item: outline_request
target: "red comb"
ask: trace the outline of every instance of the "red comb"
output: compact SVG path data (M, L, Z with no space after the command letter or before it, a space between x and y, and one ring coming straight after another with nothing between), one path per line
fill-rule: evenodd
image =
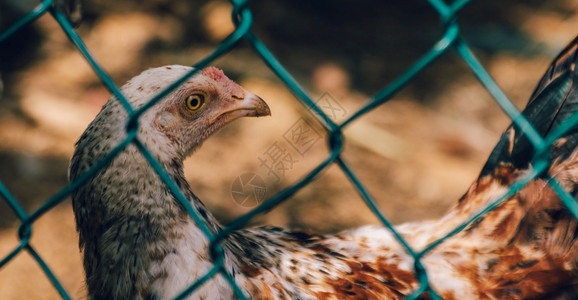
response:
M244 91L240 86L231 80L224 74L222 70L211 66L212 67L207 67L202 70L201 74L214 80L220 84L227 92L227 93L236 95L239 97L243 97Z
M215 67L210 66L203 69L201 73L204 75L213 79L216 81L219 81L223 79L223 78L227 78L225 74L224 74L222 70Z

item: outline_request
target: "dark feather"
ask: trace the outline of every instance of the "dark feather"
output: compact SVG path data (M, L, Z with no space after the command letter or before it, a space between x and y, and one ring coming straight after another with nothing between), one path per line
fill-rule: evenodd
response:
M194 221L190 219L165 185L135 148L127 147L102 171L72 194L84 254L89 298L126 299L172 298L213 268L208 239ZM544 178L536 178L462 231L448 238L420 259L428 273L430 287L445 299L541 299L545 297L575 298L578 281L578 223ZM237 230L223 239L224 266L245 293L256 299L403 299L418 288L418 280L413 271L414 261L389 230L375 226L367 226L333 235L323 235L266 227ZM142 122L139 137L161 162L182 192L213 232L219 231L221 226L192 191L184 176L182 161L213 132L236 117L268 115L270 111L262 99L244 90L215 68L207 68L174 93L168 96L150 111L154 121ZM534 155L534 148L519 128L512 124L501 138L481 173L460 202L439 220L401 224L394 228L415 249L423 249L468 220L506 193L515 180L525 175ZM578 110L577 74L576 70L578 37L555 60L540 82L523 113L543 137ZM113 97L81 137L71 164L71 178L76 179L123 138L127 115ZM552 144L549 174L568 192L576 194L578 183L578 125ZM168 66L150 70L134 78L122 88L136 106L141 105L163 85L167 86L191 68L181 66ZM229 299L234 297L231 287L222 277L216 276L197 289L191 297ZM208 95L220 95L199 111L185 113L183 95L200 91L203 87ZM223 122L213 126L204 119L217 112ZM247 108L250 103L253 114L239 114L235 107Z
M540 81L532 95L527 106L522 113L543 137L547 135L554 128L578 110L578 93L577 88L578 72L575 67L578 60L578 36L558 55ZM501 163L508 163L519 169L526 169L530 163L535 151L530 141L513 122L501 137L481 172L480 177L486 176ZM574 128L564 135L565 139L552 149L551 160L558 158L564 159L575 149L578 143L578 128Z

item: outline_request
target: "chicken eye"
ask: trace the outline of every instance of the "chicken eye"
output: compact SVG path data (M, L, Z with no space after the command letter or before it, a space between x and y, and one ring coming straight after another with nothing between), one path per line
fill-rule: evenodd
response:
M201 94L190 94L186 99L186 104L188 109L192 111L198 110L203 104L204 102L204 96Z

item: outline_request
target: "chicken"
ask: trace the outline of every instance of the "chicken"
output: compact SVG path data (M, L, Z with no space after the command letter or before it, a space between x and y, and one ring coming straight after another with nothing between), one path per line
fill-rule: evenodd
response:
M91 299L168 299L174 297L208 272L213 265L209 251L209 242L198 224L191 219L134 144L129 144L116 157L73 193L72 198L81 248L83 252L88 294ZM574 296L578 285L578 223L548 184L551 175L571 195L578 193L578 127L575 127L552 145L551 163L545 175L532 180L511 197L421 258L433 289L445 299L517 299ZM245 294L254 299L402 299L420 287L414 272L414 261L388 229L377 226L367 226L333 235L323 235L266 226L235 231L223 240L224 266ZM267 116L271 113L264 101L227 78L219 69L208 67L199 72L142 115L137 137L164 168L212 232L219 232L221 226L191 189L184 176L182 161L215 131L236 119L247 116ZM511 125L500 140L478 178L453 208L439 220L404 224L394 227L414 249L422 249L471 218L507 192L512 183L531 172L533 147L517 127ZM544 136L576 110L578 72L576 68L578 39L575 39L556 59L534 92L524 114ZM112 96L79 139L70 167L70 180L74 181L93 166L126 137L127 114L118 101ZM192 69L184 66L168 66L148 70L130 80L121 90L134 107L141 107L155 94ZM193 299L230 299L236 296L223 276L217 275L206 282L189 296Z

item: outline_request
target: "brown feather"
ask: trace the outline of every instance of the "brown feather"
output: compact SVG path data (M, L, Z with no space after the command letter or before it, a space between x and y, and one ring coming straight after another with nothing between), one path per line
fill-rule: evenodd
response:
M431 287L446 299L537 299L547 297L572 298L578 291L578 222L563 204L548 182L552 177L571 195L578 193L578 128L574 128L554 143L551 153L552 166L540 177L536 178L498 206L423 256L421 262L427 270ZM134 146L130 145L71 196L83 251L89 297L96 299L171 299L214 267L209 250L209 240ZM287 230L275 227L262 227L235 231L223 240L224 266L245 293L256 299L402 299L419 288L414 271L414 260L386 228L368 226L334 235L323 235ZM213 234L221 230L221 226L192 191L184 176L182 160L200 146L208 136L232 120L245 116L262 116L271 113L264 101L228 79L222 71L212 67L203 70L142 115L138 137L161 164ZM396 229L413 249L419 250L438 240L505 195L513 183L531 173L533 146L513 124L503 135L478 178L455 206L442 219L398 225ZM575 83L578 37L556 59L536 89L524 114L541 134L547 135L553 127L578 110L578 87ZM113 97L81 136L71 163L70 178L75 180L101 159L126 136L124 129L128 116ZM136 108L140 107L158 90L168 85L192 69L180 65L148 70L131 80L122 89ZM194 299L227 299L235 297L229 284L219 274L191 294ZM184 99L193 94L206 101L193 109L186 107ZM428 299L431 295L424 293L420 298Z

